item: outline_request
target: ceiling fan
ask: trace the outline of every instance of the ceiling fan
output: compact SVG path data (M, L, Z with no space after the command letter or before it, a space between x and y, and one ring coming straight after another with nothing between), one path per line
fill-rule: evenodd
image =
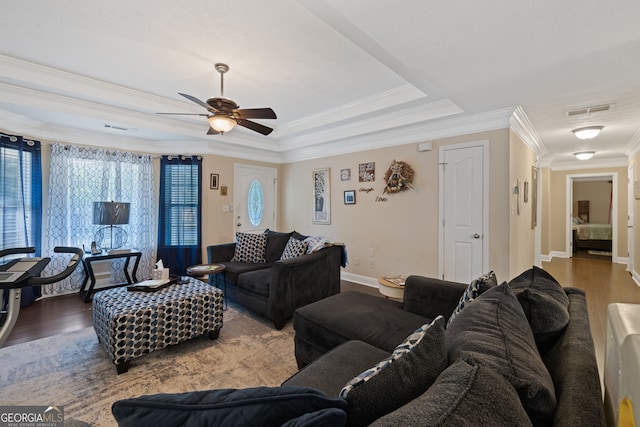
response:
M188 113L156 113L167 115L191 115L206 116L210 126L207 134L211 135L218 134L223 134L231 130L235 125L239 125L264 135L269 135L274 129L247 119L276 119L277 117L274 111L270 108L240 109L238 104L233 100L224 97L224 73L228 72L229 68L228 64L216 63L215 68L221 75L221 92L220 97L215 97L207 99L206 103L195 97L184 93L178 93L189 100L205 108L209 112L200 114Z

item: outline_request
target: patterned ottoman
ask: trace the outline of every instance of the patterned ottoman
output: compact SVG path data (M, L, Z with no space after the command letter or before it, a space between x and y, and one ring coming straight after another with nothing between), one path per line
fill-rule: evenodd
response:
M223 291L193 278L185 278L189 283L172 285L155 292L128 291L126 287L115 288L97 292L93 298L93 324L98 339L103 345L116 366L118 374L127 372L131 360L156 350L208 333L211 339L216 339L223 324Z

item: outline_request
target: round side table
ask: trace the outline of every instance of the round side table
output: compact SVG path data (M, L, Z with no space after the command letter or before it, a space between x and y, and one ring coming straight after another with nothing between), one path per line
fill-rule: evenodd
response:
M404 299L404 281L407 276L383 276L378 278L379 288L379 292L387 298ZM397 282L402 284L395 283ZM388 280L390 279L394 281Z
M211 275L215 275L215 286L220 290L219 281L220 274L224 273L226 267L222 264L199 264L187 268L187 274L194 276ZM224 296L223 300L224 302L224 309L226 310L227 306L226 285L226 280L222 277L223 290Z

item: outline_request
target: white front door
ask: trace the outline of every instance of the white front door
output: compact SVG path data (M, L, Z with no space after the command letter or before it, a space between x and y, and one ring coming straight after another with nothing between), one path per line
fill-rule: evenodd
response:
M235 164L235 188L234 197L235 231L244 232L261 232L268 228L274 230L276 225L276 205L277 193L276 188L277 170L272 168Z
M440 209L441 213L440 232L440 274L443 279L457 282L468 283L474 278L483 274L484 265L485 215L485 199L487 194L485 182L485 157L487 153L487 146L484 142L475 145L471 144L444 146L440 148L440 178Z

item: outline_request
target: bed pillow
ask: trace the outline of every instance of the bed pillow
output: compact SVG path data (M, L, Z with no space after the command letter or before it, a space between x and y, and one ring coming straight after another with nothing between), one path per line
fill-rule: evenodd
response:
M484 292L475 301L460 312L455 321L446 329L446 345L450 363L462 359L474 358L478 365L491 367L501 374L515 389L525 410L534 424L550 422L556 408L556 397L553 381L538 352L534 338L523 309L506 282Z
M519 276L513 279L509 284L513 292L522 306L535 338L538 349L542 355L552 346L564 331L570 320L570 316L568 311L569 299L564 289L548 272L534 266L533 268L524 272Z
M479 277L471 282L461 297L458 304L450 316L447 325L450 325L454 318L463 310L465 306L471 302L488 289L497 285L497 279L494 272L490 270L490 272Z
M477 426L531 426L531 422L521 404L518 395L509 382L493 369L485 366L480 366L472 359L467 360L459 360L448 367L425 393L397 410L377 420L371 427L418 425L448 427L455 427L468 425Z
M347 405L343 399L327 397L323 392L309 387L283 386L281 387L261 387L242 389L224 389L173 394L158 394L117 401L112 406L112 411L119 427L164 426L168 425L179 426L205 425L218 426L233 424L242 425L240 420L246 420L246 425L279 426L291 420L307 414L329 408L334 408L344 411Z
M300 256L306 253L308 245L307 241L299 240L293 237L290 237L282 253L281 260L285 260L295 258Z
M261 263L266 263L265 255L267 238L265 234L260 234L236 232L236 243L234 255L231 261L234 262Z
M347 425L352 427L357 426L366 426L378 418L387 414L399 408L425 392L447 365L447 356L444 345L444 330L445 322L443 316L439 316L430 323L424 325L412 334L401 344L395 349L392 355L348 382L339 394L347 401Z

